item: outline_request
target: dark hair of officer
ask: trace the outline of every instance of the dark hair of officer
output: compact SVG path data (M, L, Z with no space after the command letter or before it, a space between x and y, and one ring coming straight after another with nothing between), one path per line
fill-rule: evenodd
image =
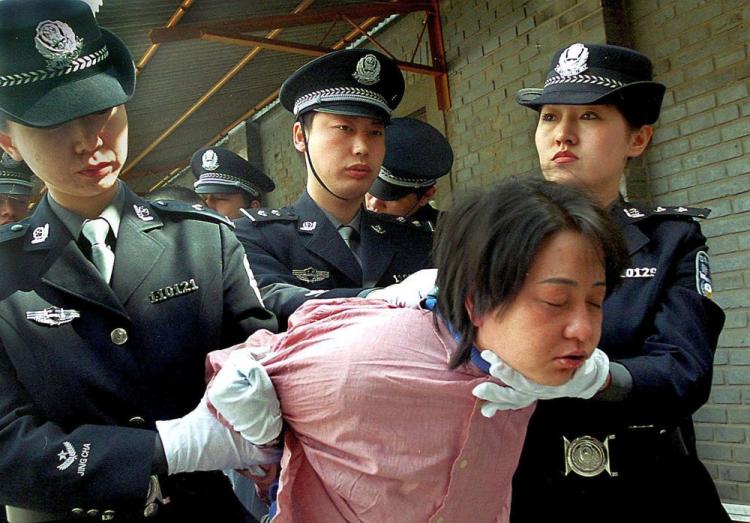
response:
M627 259L627 254L622 236L611 218L579 190L531 177L521 178L512 177L499 183L478 197L461 199L439 220L434 242L433 258L438 270L438 310L462 338L451 363L454 367L468 361L474 341L475 329L465 305L466 297L472 297L474 314L482 315L512 301L518 293L538 251L546 239L559 232L572 231L580 233L599 249L605 270L607 294L615 288Z

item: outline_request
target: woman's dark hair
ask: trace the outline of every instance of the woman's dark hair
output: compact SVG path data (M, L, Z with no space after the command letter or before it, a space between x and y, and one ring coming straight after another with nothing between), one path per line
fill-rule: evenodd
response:
M607 294L616 287L627 260L627 251L618 227L604 210L600 209L591 199L578 189L532 177L512 177L479 194L465 197L441 216L434 239L433 258L438 269L438 291L437 310L461 338L451 363L455 367L467 361L475 338L475 330L465 305L467 296L473 298L473 315L482 315L512 301L520 290L542 243L553 234L564 231L577 231L599 248L605 270Z

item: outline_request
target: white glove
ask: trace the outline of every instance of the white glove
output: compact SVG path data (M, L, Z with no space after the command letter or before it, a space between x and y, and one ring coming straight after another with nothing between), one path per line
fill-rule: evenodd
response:
M222 416L247 440L256 445L266 445L278 437L282 428L282 421L279 403L272 383L264 367L245 348L232 352L209 386L207 395L211 403Z
M538 399L551 399L565 397L571 397L588 399L594 396L606 382L609 372L609 359L603 351L595 349L591 357L576 371L567 383L557 386L541 385L527 378L507 364L493 352L485 350L481 352L481 357L490 364L490 374L505 383L506 387L490 382L481 384L473 389L473 395L489 402L481 408L483 415L490 417L500 410L523 408Z
M412 274L399 283L388 286L380 289L376 289L368 294L366 298L378 299L382 299L395 306L413 308L418 308L420 301L433 291L437 275L437 269L423 269Z
M239 435L221 424L209 411L204 397L194 410L181 418L156 422L156 427L159 433L167 460L169 475L185 472L233 469L244 469L253 465L277 462L280 458L280 449L261 449L247 441Z

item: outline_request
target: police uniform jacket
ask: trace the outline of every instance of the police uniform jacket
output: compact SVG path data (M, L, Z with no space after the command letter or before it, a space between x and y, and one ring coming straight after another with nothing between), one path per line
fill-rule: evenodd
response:
M259 328L275 329L275 318L263 307L251 283L242 248L223 217L176 202L148 203L123 186L125 202L115 248L116 259L109 287L44 198L28 219L0 230L0 382L0 503L41 511L79 515L89 511L107 519L131 511L143 514L155 445L155 421L183 416L196 406L204 391L204 357L209 351L240 342ZM193 505L207 505L199 487Z
M612 209L626 239L631 262L618 287L604 302L604 316L600 346L613 361L624 366L632 378L632 389L622 398L582 400L566 399L540 402L529 426L526 443L513 484L512 522L532 522L551 517L557 521L633 521L634 514L655 516L654 521L724 521L716 491L706 471L696 457L691 415L708 400L712 379L713 356L724 321L723 311L711 300L706 241L694 217L707 214L707 210L659 207L652 209L623 202ZM667 519L660 519L651 509L655 506L668 511ZM584 438L595 437L600 445L592 444ZM576 472L597 473L589 478ZM686 519L673 517L684 512Z
M356 296L366 287L383 287L400 281L413 272L430 266L431 235L428 231L406 224L382 219L376 214L363 210L361 215L359 253L362 263L361 267L327 216L305 191L292 206L281 209L242 210L246 216L235 221L236 234L245 248L249 261L263 293L264 302L277 316L281 325L305 301L312 298L328 298Z

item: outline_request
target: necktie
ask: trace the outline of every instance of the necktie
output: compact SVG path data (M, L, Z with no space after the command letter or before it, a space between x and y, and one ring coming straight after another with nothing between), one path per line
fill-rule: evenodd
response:
M112 275L115 255L106 243L107 236L110 229L109 223L103 218L99 218L91 220L85 220L82 230L82 235L91 243L91 260L94 264L106 282L109 283Z
M340 225L338 229L339 234L346 244L360 265L361 267L361 261L359 257L358 250L359 243L358 240L358 233L352 226L348 225Z

